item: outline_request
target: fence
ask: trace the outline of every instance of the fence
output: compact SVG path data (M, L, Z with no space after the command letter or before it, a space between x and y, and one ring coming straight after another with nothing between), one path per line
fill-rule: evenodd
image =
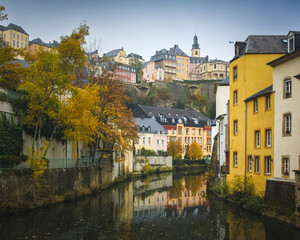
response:
M75 158L48 158L47 167L47 169L62 168L67 168L82 167L95 166L99 165L99 163L97 159L87 158L73 159ZM11 166L8 165L0 162L0 170L11 169L23 169L30 168L30 163L28 162L23 162L17 165Z

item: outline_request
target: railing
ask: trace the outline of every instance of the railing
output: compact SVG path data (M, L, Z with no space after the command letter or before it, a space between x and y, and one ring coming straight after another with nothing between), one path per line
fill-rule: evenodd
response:
M66 168L83 167L96 166L100 165L97 159L87 158L73 159L75 158L48 158L47 167L47 169ZM29 169L30 167L30 163L28 162L23 162L17 165L13 166L9 166L0 162L0 170L4 170L21 169Z

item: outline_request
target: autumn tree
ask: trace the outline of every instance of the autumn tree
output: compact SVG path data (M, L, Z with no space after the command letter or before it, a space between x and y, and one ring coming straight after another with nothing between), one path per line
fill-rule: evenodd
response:
M183 152L183 148L181 142L177 139L176 141L170 140L170 142L168 142L167 150L168 154L172 156L174 158L172 159L177 159Z
M27 56L30 63L30 71L21 85L21 89L25 92L25 98L28 104L24 116L24 123L33 128L34 130L32 148L30 154L33 170L37 177L41 175L45 169L45 157L49 148L49 144L57 130L59 120L60 112L64 103L65 96L71 93L71 85L76 78L76 70L83 66L85 59L84 52L81 46L85 43L84 38L88 33L88 28L85 24L81 24L79 28L75 29L71 35L63 37L57 52L55 51L45 51L41 49L34 54ZM42 142L42 130L48 119L52 119L53 127L47 139Z
M125 88L119 80L112 79L110 73L105 73L95 79L94 80L99 87L99 101L98 105L99 107L98 132L94 136L94 142L90 145L91 155L94 159L96 148L102 144L102 150L106 150L108 145L114 146L112 150L121 152L122 157L126 150L132 150L133 144L137 138L137 127L134 121L132 113L125 104L128 99ZM102 151L98 161L103 160L104 151Z
M136 73L136 82L138 83L142 81L143 77L142 63L138 58L134 57L132 58L130 58L129 63L130 66L135 69Z
M197 143L195 139L192 144L190 144L188 149L187 152L187 157L195 160L199 160L202 159L203 155L202 153L201 146L198 144Z

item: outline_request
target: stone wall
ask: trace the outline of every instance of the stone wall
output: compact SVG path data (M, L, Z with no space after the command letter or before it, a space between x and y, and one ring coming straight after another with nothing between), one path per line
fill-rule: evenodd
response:
M300 229L300 170L294 170L295 174L295 226Z
M6 213L12 211L16 211L23 209L33 208L39 206L48 205L67 200L90 193L113 183L110 168L104 169L98 166L96 167L86 167L70 168L50 169L46 170L42 178L35 182L32 178L32 172L30 169L22 170L10 170L0 171L0 214Z
M267 179L265 195L265 199L274 203L275 204L283 204L286 206L294 206L295 204L295 184L294 180L277 178L270 178L268 179Z
M135 156L134 167L134 171L140 171L144 168L146 163L148 163L149 164L151 168L155 169L154 170L158 168L163 169L171 169L172 167L172 157L170 156Z

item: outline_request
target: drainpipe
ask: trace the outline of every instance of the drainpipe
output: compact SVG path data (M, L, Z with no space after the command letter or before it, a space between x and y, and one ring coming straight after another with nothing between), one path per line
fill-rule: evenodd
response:
M246 178L247 166L247 103L245 100L245 176Z
M220 120L216 119L216 122L217 120L219 127L218 125L218 130L219 136L218 137L219 139L218 146L219 144L218 149L218 153L219 167L218 176L220 177L221 170L220 155L220 149L221 151L220 146Z

